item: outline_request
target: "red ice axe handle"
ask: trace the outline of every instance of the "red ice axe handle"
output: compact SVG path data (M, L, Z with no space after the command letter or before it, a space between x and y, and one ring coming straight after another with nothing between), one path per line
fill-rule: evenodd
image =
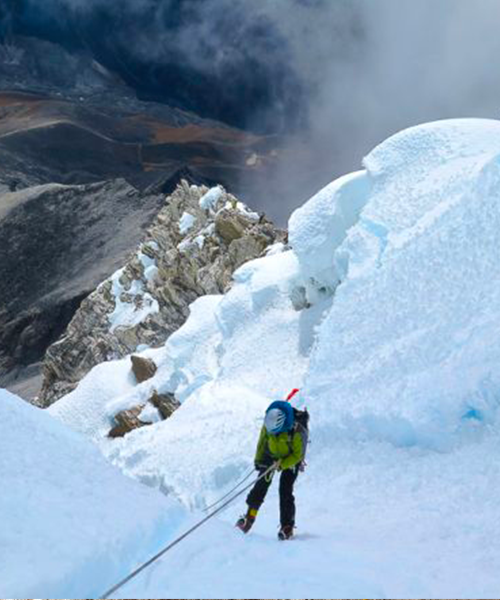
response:
M287 401L291 401L291 400L300 390L296 388L294 389L293 389L287 397L286 399Z

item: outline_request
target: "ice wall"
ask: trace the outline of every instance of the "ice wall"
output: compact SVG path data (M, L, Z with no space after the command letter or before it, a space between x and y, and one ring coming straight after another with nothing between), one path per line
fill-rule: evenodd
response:
M383 437L399 444L428 444L439 447L450 442L454 433L494 418L500 397L500 271L497 264L500 239L500 122L484 120L455 120L428 124L402 132L376 148L364 161L373 187L367 204L336 255L346 265L347 279L338 287L332 308L319 329L316 348L312 354L307 375L306 394L314 400L324 433Z

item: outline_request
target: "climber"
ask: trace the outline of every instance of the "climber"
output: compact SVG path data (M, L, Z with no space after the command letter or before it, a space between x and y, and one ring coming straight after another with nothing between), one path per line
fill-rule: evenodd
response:
M237 521L236 526L246 534L254 524L258 511L264 500L276 470L281 472L279 485L280 505L280 519L281 525L278 535L280 540L292 539L295 525L295 499L293 493L294 484L299 472L303 467L307 444L309 416L307 410L301 411L294 408L287 401L275 401L268 407L258 442L254 461L256 469L261 476L255 483L246 500L248 507L247 513ZM275 468L264 475L274 464Z

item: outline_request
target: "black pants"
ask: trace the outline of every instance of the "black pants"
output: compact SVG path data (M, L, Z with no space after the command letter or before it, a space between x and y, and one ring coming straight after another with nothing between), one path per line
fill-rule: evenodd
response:
M293 492L294 484L299 472L298 465L292 469L283 470L280 475L279 489L280 503L280 521L282 527L288 525L295 526L295 498ZM257 481L247 497L246 501L249 507L258 510L264 501L265 497L272 482L274 471ZM263 467L259 472L260 474L264 473L267 467Z

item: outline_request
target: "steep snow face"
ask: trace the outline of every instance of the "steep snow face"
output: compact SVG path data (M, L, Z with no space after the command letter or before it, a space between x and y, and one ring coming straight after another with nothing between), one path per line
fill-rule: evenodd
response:
M96 440L108 456L126 472L150 484L175 493L188 504L203 505L206 499L217 496L226 485L246 469L253 453L254 439L260 425L260 418L269 398L281 398L290 388L301 385L314 337L314 329L330 301L323 302L306 312L295 311L290 296L300 277L297 260L293 252L274 248L272 255L249 262L236 271L232 289L224 296L204 296L191 305L191 314L185 325L170 337L163 349L145 351L142 355L154 359L159 368L155 376L138 386L130 373L129 360L100 364L80 384L76 390L53 405L49 411L69 425ZM153 388L161 392L174 392L183 405L169 420L126 436L123 440L110 441L105 437L113 416L117 411L144 403L151 395Z
M497 598L500 581L500 524L496 491L500 482L500 436L494 434L479 444L466 444L452 452L437 452L373 442L363 443L337 439L330 442L327 453L317 453L318 437L313 426L309 466L299 478L295 487L298 528L294 542L283 544L276 540L276 526L279 521L277 486L275 482L250 534L243 539L232 525L244 509L243 497L223 514L224 523L211 521L199 533L177 547L162 564L129 584L120 592L130 598L425 598ZM193 469L200 478L197 482L193 471L188 474L203 494L203 472L193 460ZM224 406L224 423L220 425L226 444L231 439L226 430L233 429ZM234 472L227 485L227 491L236 483ZM247 447L234 455L241 461ZM222 465L219 474L231 475ZM242 408L249 408L245 400Z
M314 304L318 299L332 294L345 272L341 265L335 263L335 252L345 238L349 229L357 222L361 210L368 200L371 183L366 171L359 171L339 178L321 190L303 206L293 213L289 222L289 242L300 264L306 300L310 304Z
M336 252L337 261L343 261L348 276L338 289L333 306L321 326L307 375L306 395L314 398L324 435L343 430L348 436L360 434L385 438L402 445L425 444L441 447L453 441L455 433L494 419L500 397L500 372L497 367L500 357L500 272L498 268L498 249L500 245L500 122L465 120L429 124L403 132L379 146L364 160L373 186L370 198L358 221Z
M127 377L126 363L100 365L74 392L51 409L73 427L93 436L126 471L169 487L173 469L181 473L185 466L184 442L167 443L181 416L128 436L124 441L111 443L102 439L112 413L146 400L153 387L174 393L184 404L180 412L198 411L202 423L203 410L222 408L231 396L236 407L246 406L245 422L255 422L263 406L258 400L250 410L244 394L268 400L283 397L289 389L305 382L301 402L313 404L316 433L323 440L315 449L328 448L328 440L339 435L383 438L400 445L424 444L442 448L458 438L454 433L474 431L495 418L498 384L494 366L498 361L495 339L500 326L496 261L498 243L500 123L486 120L456 120L428 124L402 132L380 145L365 160L366 170L346 176L326 187L290 217L290 251L279 247L265 257L248 263L235 272L233 288L225 295L202 298L193 305L190 320L154 355L161 368L154 379L138 386ZM232 453L229 443L220 440L219 463ZM215 482L219 466L215 460L204 475ZM116 386L95 382L114 381ZM181 495L189 494L187 484Z
M317 307L307 315L295 311L289 296L298 272L297 262L292 252L284 252L247 263L236 272L234 286L226 295L215 301L214 321L208 319L201 304L195 303L190 319L167 343L166 352L172 351L174 364L169 381L184 404L167 422L137 431L116 443L100 442L105 452L129 474L174 494L191 506L201 506L221 495L229 485L242 476L252 462L255 440L262 422L262 415L270 399L279 398L292 387L300 385L306 368L315 325L324 306ZM75 422L74 412L66 415Z
M56 419L7 392L0 389L0 468L2 491L0 495L0 512L2 519L0 530L0 596L5 597L31 597L62 598L97 597L120 578L168 535L173 535L182 519L183 513L179 507L159 494L125 477L105 460L97 449L82 436L66 428Z

